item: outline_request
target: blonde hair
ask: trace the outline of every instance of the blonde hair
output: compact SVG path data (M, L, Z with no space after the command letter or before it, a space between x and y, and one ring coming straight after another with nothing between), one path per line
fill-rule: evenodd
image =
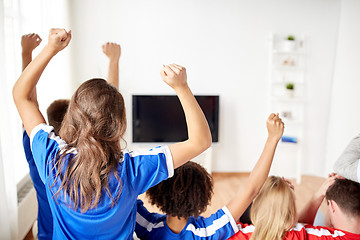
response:
M90 209L95 208L102 199L104 193L108 195L111 199L114 205L121 193L121 182L116 170L118 165L122 158L122 153L120 143L126 129L126 121L124 100L121 94L112 86L102 79L92 79L83 83L76 91L70 101L68 109L61 126L60 132L60 136L67 144L63 152L59 152L55 160L56 176L52 187L59 186L54 196L56 200L61 191L65 199L69 197L71 205L76 210L79 206L82 213ZM117 179L115 188L120 190L113 196L109 184L109 177L113 176ZM69 160L68 154L74 147L78 153ZM61 184L58 183L60 178Z
M282 240L285 236L288 230L289 230L296 224L296 213L295 196L293 191L289 186L287 182L280 177L270 176L266 181L252 205L250 214L253 225L254 223L255 229L250 239L251 240Z

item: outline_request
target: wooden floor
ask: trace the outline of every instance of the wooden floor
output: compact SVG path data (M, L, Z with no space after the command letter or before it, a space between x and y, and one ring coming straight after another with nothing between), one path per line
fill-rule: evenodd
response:
M229 200L240 190L240 191L245 188L246 182L249 176L249 173L213 173L214 185L214 193L211 204L207 209L207 211L202 215L206 217L214 213L228 203ZM296 184L295 179L288 179L293 183L295 187L296 202L298 211L303 208L314 192L318 189L325 179L320 177L308 176L303 176L302 179L301 184ZM144 204L148 209L149 211L160 212L156 207L152 206L147 202L146 198L144 194L139 197L144 200ZM24 240L32 240L34 239L31 232L31 230ZM326 207L324 202L320 209L325 214Z

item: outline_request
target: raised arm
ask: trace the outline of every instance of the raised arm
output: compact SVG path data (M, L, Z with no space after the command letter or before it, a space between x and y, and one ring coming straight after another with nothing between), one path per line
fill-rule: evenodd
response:
M32 53L35 48L40 44L42 40L38 34L32 33L31 34L27 34L22 36L21 42L22 50L22 69L23 71L32 60Z
M306 205L300 212L298 221L302 223L310 224L312 225L313 224L318 210L325 196L327 189L333 184L335 180L338 176L335 174L330 174L328 177L321 186L314 194L307 204Z
M283 133L284 125L281 119L278 114L272 113L267 120L268 137L261 155L250 175L248 180L244 191L239 191L236 195L227 205L227 207L232 215L237 222L240 217L244 212L253 200L260 190L262 186L266 180L268 176L275 152L278 143Z
M107 42L101 46L104 53L109 59L108 79L107 80L110 84L119 89L119 59L121 55L121 48L119 44Z
M334 166L334 171L340 175L344 177L353 181L360 182L360 133L358 136L351 140L351 141L347 146L344 151L335 163Z
M173 158L174 168L178 167L197 156L211 146L211 133L206 119L201 109L191 91L187 83L187 77L185 68L175 64L170 64L162 68L160 72L163 80L171 87L174 89L180 101L185 114L188 132L188 139L184 141L173 144L169 146Z
M68 45L70 41L71 37L71 32L67 32L63 29L51 29L49 33L49 39L48 43L34 60L30 62L19 78L16 82L13 88L13 95L14 101L19 113L27 133L30 136L32 129L36 126L41 123L45 123L44 118L41 113L36 102L33 98L33 94L36 87L38 81L42 73L49 62L57 53Z
M38 34L32 33L31 34L27 34L22 36L21 42L22 50L22 71L26 70L25 69L32 60L32 53L35 48L40 44L42 40ZM37 103L37 100L36 87L33 91L31 99L35 102Z

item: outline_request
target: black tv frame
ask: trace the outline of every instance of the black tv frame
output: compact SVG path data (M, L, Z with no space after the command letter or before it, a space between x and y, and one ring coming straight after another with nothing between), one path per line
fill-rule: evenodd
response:
M178 98L176 95L132 95L132 138L134 143L151 142L179 142L187 139L187 133L185 116ZM219 95L194 95L203 111L208 122L212 136L212 142L218 142L219 118Z

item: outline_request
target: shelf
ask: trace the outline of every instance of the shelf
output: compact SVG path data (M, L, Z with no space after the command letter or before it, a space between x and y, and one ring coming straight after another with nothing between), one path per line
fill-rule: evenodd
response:
M277 50L273 50L273 54L286 55L296 55L305 56L305 53L301 51L285 51Z
M290 119L282 117L283 121L286 125L296 125L301 126L303 123L303 121L294 119Z
M298 183L301 179L301 166L303 151L303 144L301 144L302 136L304 136L305 128L306 97L306 78L307 56L306 52L307 48L307 42L304 35L295 35L289 34L271 34L270 39L271 41L269 51L269 98L268 102L270 111L279 113L285 125L284 133L283 137L290 142L280 141L279 146L283 149L277 151L277 157L282 161L278 170L280 172L284 172L289 175L296 176ZM295 83L295 89L292 95L288 95L286 87L286 83ZM290 44L286 39L291 35L295 37L295 44ZM296 167L290 171L286 166L290 165Z
M273 70L282 71L304 71L305 69L303 67L293 66L273 66Z
M298 81L294 81L292 80L288 81L280 80L282 81L277 80L279 81L275 81L271 84L276 85L284 85L284 86L288 83L290 82L295 84L297 86L301 86L305 83Z
M293 96L295 97L277 96L272 96L271 99L271 101L285 102L290 103L303 103L305 102L303 98L304 97L299 97Z
M296 148L294 149L299 150L300 144L299 142L295 143L290 142L286 142L280 141L279 144L279 148Z

